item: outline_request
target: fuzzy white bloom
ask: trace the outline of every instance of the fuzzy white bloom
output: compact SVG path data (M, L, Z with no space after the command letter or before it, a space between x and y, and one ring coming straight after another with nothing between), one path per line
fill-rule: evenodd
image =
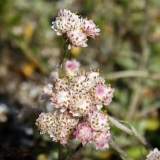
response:
M66 144L69 137L71 133L73 128L77 125L78 121L78 119L73 117L72 115L67 112L63 113L57 112L52 113L54 114L50 113L41 113L36 121L36 125L37 125L40 131L40 134L43 134L48 133L54 142L55 141L60 141L61 144Z
M51 28L53 28L57 33L57 35L62 35L63 33L67 33L67 32L72 30L78 27L76 26L79 25L80 27L81 22L80 24L80 20L78 16L78 15L75 14L70 11L65 9L61 9L58 14L58 18L57 16L56 21L52 22L52 24Z
M108 117L104 112L100 111L95 111L91 114L89 114L89 118L88 119L90 123L92 128L97 131L105 131L110 129L109 125L109 121Z
M69 41L72 45L72 47L76 47L80 46L83 47L87 47L87 44L86 43L88 39L87 40L87 35L81 30L78 28L79 29L69 31L68 33L67 31L67 36L69 40Z
M145 160L160 160L160 152L156 147L153 151L149 151L151 152L147 155L147 159Z
M87 35L88 36L92 37L93 38L98 35L99 35L100 29L96 27L96 26L92 20L83 19L82 22L82 29Z

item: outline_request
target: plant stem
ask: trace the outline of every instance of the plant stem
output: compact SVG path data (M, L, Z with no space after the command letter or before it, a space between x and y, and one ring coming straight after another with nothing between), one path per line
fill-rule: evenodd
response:
M117 144L113 141L110 141L109 143L113 149L119 153L120 157L124 160L131 160L123 150L119 148Z
M82 143L80 143L75 149L71 150L71 151L68 156L67 159L67 160L71 160L74 155L83 147Z
M110 115L109 118L110 122L118 128L130 135L133 136L135 136L147 149L151 148L149 144L145 138L138 133L134 127L130 125L130 128L127 127L112 117Z
M58 66L58 72L60 77L66 76L65 75L65 64L70 55L70 50L69 50L67 45L65 41L64 42L62 54L62 56Z
M136 71L138 70L129 70L125 71L121 71L107 74L105 77L107 78L105 79L114 80L122 78L133 78L133 77L137 78L141 78L155 80L160 80L160 75L159 73L155 74L157 73L150 73L146 71L140 70Z

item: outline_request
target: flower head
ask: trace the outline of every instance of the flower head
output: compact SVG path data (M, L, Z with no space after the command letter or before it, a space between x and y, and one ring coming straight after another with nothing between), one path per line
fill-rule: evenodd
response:
M52 113L42 113L38 116L40 117L37 119L35 124L37 125L40 131L40 134L48 133L49 130L53 130L51 129L55 126L52 125L56 123L56 119Z
M67 112L63 113L59 112L54 112L54 114L50 113L41 113L36 121L36 125L37 125L40 131L40 134L48 133L54 142L55 141L60 141L61 144L66 144L69 138L73 128L77 125L78 121L78 119L74 118L72 115Z
M101 85L97 85L91 89L91 96L93 99L93 103L95 104L99 104L97 105L102 104L103 104L107 106L108 105L111 103L113 96L114 89L111 88L110 85L105 85L99 84Z
M113 95L114 90L110 86L104 84L105 81L103 77L101 77L98 71L92 72L93 71L88 72L77 73L73 76L67 76L63 78L57 78L53 85L49 85L44 91L50 96L51 104L56 108L54 113L41 113L39 117L36 122L41 134L48 133L53 141L58 141L62 144L66 144L71 137L71 136L75 136L75 138L81 141L84 146L87 143L91 143L98 149L103 149L108 147L108 142L110 139L110 132L109 121L106 113L102 112L101 109L103 105L107 105L111 102ZM68 68L72 68L72 62L68 62Z
M65 9L61 9L58 14L58 17L55 19L57 20L52 22L52 27L50 28L53 28L57 33L57 35L62 35L63 33L67 33L67 32L72 30L76 28L76 24L77 25L79 24L80 26L80 20L78 16L78 15L75 14L70 11Z
M98 35L99 35L100 29L96 27L96 26L92 20L83 19L82 22L82 29L87 35L88 36L93 38Z
M91 140L92 140L93 136L93 134L92 129L89 123L85 122L81 123L79 123L77 127L77 129L74 133L74 134L78 140L82 141L83 146L88 142Z
M87 40L87 36L82 30L78 29L74 29L76 30L71 30L67 32L67 35L69 42L72 46L72 47L76 47L80 46L83 47L87 47L87 44L86 43L88 39Z
M92 103L88 94L83 94L85 95L80 95L76 96L78 95L73 96L70 106L69 105L70 113L71 113L75 116L84 116L88 114L90 107L91 109Z
M109 146L108 142L110 141L111 137L110 136L110 132L109 131L107 132L94 132L93 135L93 139L91 143L94 145L95 145L96 149L99 150L97 149L102 149L109 148Z
M68 48L81 46L82 47L86 47L87 45L87 36L94 38L95 36L99 35L100 29L96 27L96 26L92 20L83 19L83 18L70 11L65 9L61 9L58 14L58 16L55 21L52 22L52 24L51 28L58 33L56 34L59 35L65 34L67 41L68 39L69 44Z
M104 112L95 110L92 114L89 114L89 118L88 119L91 126L95 131L106 131L110 129L109 124L109 120L107 116Z

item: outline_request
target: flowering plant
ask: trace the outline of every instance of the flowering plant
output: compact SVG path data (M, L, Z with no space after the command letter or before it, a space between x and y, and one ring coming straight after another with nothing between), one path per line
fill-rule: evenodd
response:
M96 149L103 149L108 147L108 142L110 139L110 134L109 121L106 113L102 112L101 109L104 105L109 105L112 100L114 89L111 88L110 85L104 85L105 80L99 75L99 72L90 72L86 72L78 73L74 76L68 76L61 79L59 77L53 85L49 84L48 89L44 88L45 94L50 98L51 102L56 109L54 113L41 113L39 117L36 122L36 124L39 128L41 134L48 133L53 139L53 141L60 141L61 144L66 144L70 138L70 137L74 137L82 142L83 146L88 142L94 144L96 147Z
M57 70L52 72L49 79L50 83L45 86L43 90L43 98L49 99L54 109L53 113L41 113L36 121L40 134L48 133L54 142L59 142L63 145L68 145L69 140L78 140L82 143L80 147L85 145L88 143L92 144L97 150L102 149L109 148L109 144L117 151L124 160L129 160L128 156L114 143L111 137L109 122L113 123L117 127L127 133L131 135L136 137L140 140L143 145L147 146L148 144L144 137L138 134L133 127L129 128L120 123L116 120L106 114L106 110L103 110L103 106L107 106L111 103L113 96L114 90L110 84L105 84L105 79L100 75L99 70L92 71L92 69L88 72L83 71L81 72L79 71L80 63L75 60L64 60L66 57L65 52L59 65ZM57 34L58 35L62 35L65 40L65 42L68 46L68 49L79 47L86 47L87 43L88 37L94 38L100 34L100 29L96 26L92 20L85 19L78 15L70 11L65 9L61 9L58 14L58 16L54 22L52 22L52 27ZM159 160L159 152L156 148L154 151L149 153L146 160Z

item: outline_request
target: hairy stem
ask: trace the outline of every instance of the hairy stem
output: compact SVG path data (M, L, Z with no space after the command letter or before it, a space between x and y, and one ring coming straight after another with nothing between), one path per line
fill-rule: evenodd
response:
M58 66L58 72L60 77L66 76L65 75L65 64L70 55L70 50L69 50L67 45L65 41L64 42L63 51L62 52L62 56Z
M124 160L131 160L123 150L119 148L117 144L113 141L110 141L109 143L112 148L119 153L120 157Z
M135 136L147 149L151 148L149 144L145 138L138 133L134 127L130 125L130 128L127 127L112 117L110 115L109 118L110 122L118 128L130 135L133 136Z
M71 151L68 156L67 159L67 160L71 160L76 153L83 147L82 143L80 143L75 149L71 150Z

